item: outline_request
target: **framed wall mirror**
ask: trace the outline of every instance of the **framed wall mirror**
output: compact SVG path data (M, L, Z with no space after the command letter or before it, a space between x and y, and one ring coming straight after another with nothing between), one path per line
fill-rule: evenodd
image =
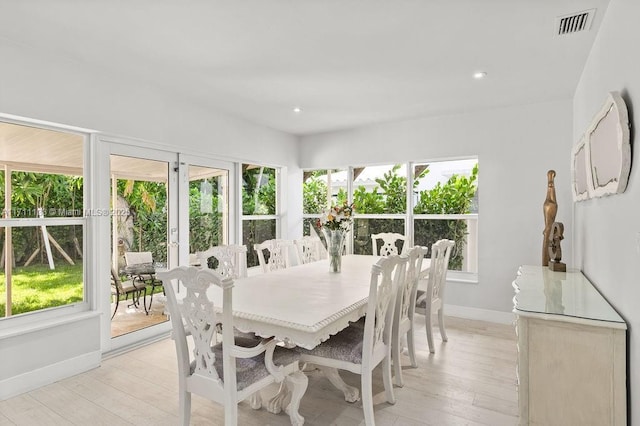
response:
M625 102L618 92L610 92L605 103L585 133L585 138L587 173L587 184L590 197L597 197L625 192L631 165L630 136L628 114ZM574 156L574 161L577 161L576 155L583 156L579 151ZM577 176L574 178L582 184L581 178Z
M590 198L589 189L591 182L589 182L589 175L587 166L587 149L585 136L583 135L578 142L574 145L572 153L572 189L574 201L581 201Z

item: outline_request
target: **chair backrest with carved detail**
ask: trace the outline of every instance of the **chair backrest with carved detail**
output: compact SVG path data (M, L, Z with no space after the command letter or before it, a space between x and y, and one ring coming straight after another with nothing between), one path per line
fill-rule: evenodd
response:
M293 245L293 241L289 240L275 239L271 239L255 245L253 246L258 255L259 262L264 273L276 270L290 267L289 250ZM265 260L264 251L268 251L269 256L267 260Z
M404 235L397 233L378 233L378 234L371 234L373 255L388 256L393 254L406 254L409 248L407 244L407 239ZM400 240L403 241L402 251L399 253L396 242ZM382 244L378 250L378 240L382 240Z
M321 252L320 247L322 243L320 238L316 236L304 236L300 239L294 240L294 243L297 249L296 253L297 253L298 264L305 264L318 261L321 259Z
M431 261L429 271L427 293L432 302L435 300L443 298L449 261L452 250L455 244L455 241L446 239L442 239L435 242L431 247Z
M223 276L235 279L247 276L247 272L246 259L247 249L245 245L221 245L212 247L204 251L198 252L196 254L201 266L205 268L209 268L209 259L212 257L216 259L218 263L215 270Z
M405 279L406 267L408 258L395 255L391 255L380 260L372 267L370 287L365 324L363 347L363 364L367 357L374 365L390 352L392 326L398 285Z
M167 300L178 358L179 376L181 381L185 378L211 388L214 393L225 394L225 383L232 389L236 388L235 358L223 359L224 377L220 377L215 367L216 355L212 348L216 341L216 323L222 323L224 329L233 330L231 311L233 280L229 277L222 277L211 270L194 267L180 267L158 274L165 284ZM221 319L213 303L207 293L212 286L219 287L223 292L222 315ZM223 338L224 353L231 355L234 343L233 334L228 342ZM193 337L193 350L189 350L187 342L187 333ZM184 297L178 301L178 283L180 284ZM193 370L190 369L193 362Z
M428 252L428 247L414 246L408 251L408 264L405 279L399 287L396 303L396 310L394 314L395 318L394 320L398 325L410 320L411 314L411 310L415 308L415 299L419 277L423 261Z

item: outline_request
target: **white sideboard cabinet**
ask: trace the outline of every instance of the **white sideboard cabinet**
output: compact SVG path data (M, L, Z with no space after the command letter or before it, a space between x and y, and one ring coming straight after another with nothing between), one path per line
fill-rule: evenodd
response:
M521 266L513 283L515 291L514 302L518 350L518 381L520 425L581 425L627 425L626 354L626 323L580 271L554 272L543 266Z

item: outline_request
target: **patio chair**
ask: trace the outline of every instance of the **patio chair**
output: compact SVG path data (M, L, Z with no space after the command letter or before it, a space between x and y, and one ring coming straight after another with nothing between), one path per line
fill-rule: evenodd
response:
M380 233L371 235L372 245L372 252L374 256L388 256L392 254L405 254L409 248L407 245L407 239L404 235L397 233ZM402 251L399 253L396 242L400 240L403 241ZM380 238L383 243L378 251L378 241Z
M209 268L209 259L212 257L216 259L218 263L215 269L220 274L225 277L230 277L234 279L247 276L247 263L246 259L247 249L246 245L221 245L212 247L204 251L200 251L196 252L196 256L199 261L200 266L204 268Z
M115 298L115 307L111 319L113 319L118 309L120 298L124 295L126 300L130 294L132 297L132 302L129 306L133 306L138 307L141 292L146 299L146 286L141 284L136 285L136 281L132 280L121 281L120 277L113 267L111 269L111 293ZM143 297L143 306L147 315L148 313Z
M392 355L394 371L394 384L401 387L403 386L402 372L400 358L400 352L406 336L406 342L412 368L417 366L414 339L414 323L413 319L414 313L418 279L422 266L423 259L428 254L428 247L414 246L408 251L408 264L405 279L398 287L398 291L394 313L394 317L392 334L393 338L392 345Z
M444 305L443 303L449 260L452 249L456 242L452 240L442 239L435 242L431 247L431 261L426 279L427 283L427 291L418 290L416 295L415 312L425 316L427 339L430 353L435 353L432 331L432 315L437 309L440 332L443 342L448 340L445 329L443 309ZM419 279L424 279L424 277L419 277Z
M213 270L182 266L157 275L167 286L167 298L178 361L180 425L189 425L191 410L191 394L194 393L223 405L226 426L236 426L238 421L238 403L252 396L259 395L259 391L276 382L284 382L291 391L291 401L285 410L290 416L292 425L302 425L305 421L298 413L299 404L308 384L308 378L301 372L294 352L276 345L276 341L272 339L263 340L253 347L253 341L243 342L234 336L232 291L234 281L229 277L222 277ZM215 343L215 327L220 315L215 308L215 302L209 299L210 287L220 287L222 303L221 318L223 326L223 338L221 343ZM186 335L192 335L193 349L189 349ZM178 300L178 293L185 295ZM180 282L182 293L177 289Z
M254 245L254 250L257 252L260 265L264 273L267 273L275 270L288 268L290 265L289 250L293 245L293 241L280 239L271 239ZM268 260L265 260L264 251L266 250L269 255Z
M372 372L376 366L382 363L382 372L386 398L389 403L395 404L395 397L393 391L391 371L391 347L393 316L398 285L404 280L408 257L392 255L378 261L371 269L371 280L364 327L352 325L342 330L311 350L299 348L294 349L301 354L300 362L307 362L320 367L334 385L339 386L348 401L357 400L357 392L352 395L350 387L346 386L335 369L342 369L361 375L361 391L365 422L367 426L375 425L373 403Z
M151 311L153 298L156 288L162 288L164 295L165 291L162 282L156 278L155 273L151 274L138 274L133 276L134 281L138 280L148 286L151 286L150 295L150 300L148 308L148 311ZM127 266L134 265L148 264L153 267L153 259L151 251L145 251L143 252L124 252L125 262ZM146 304L146 295L145 297L145 306Z

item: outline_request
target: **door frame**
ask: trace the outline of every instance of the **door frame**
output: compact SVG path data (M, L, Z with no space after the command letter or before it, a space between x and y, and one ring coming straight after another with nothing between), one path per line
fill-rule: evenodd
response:
M96 191L94 200L97 212L111 212L111 186L110 159L111 155L118 155L150 160L168 162L167 201L168 205L167 218L168 229L178 229L178 175L177 171L178 153L174 151L159 149L157 146L130 139L103 135L97 135L96 142L99 153L96 159ZM96 214L92 218L96 222L97 238L98 243L96 249L95 265L98 288L96 306L102 312L101 327L101 343L102 353L116 353L134 346L166 337L171 332L171 322L168 321L117 337L111 338L110 274L112 250L111 231L111 214ZM178 265L178 248L170 245L167 251L167 267L173 267Z

